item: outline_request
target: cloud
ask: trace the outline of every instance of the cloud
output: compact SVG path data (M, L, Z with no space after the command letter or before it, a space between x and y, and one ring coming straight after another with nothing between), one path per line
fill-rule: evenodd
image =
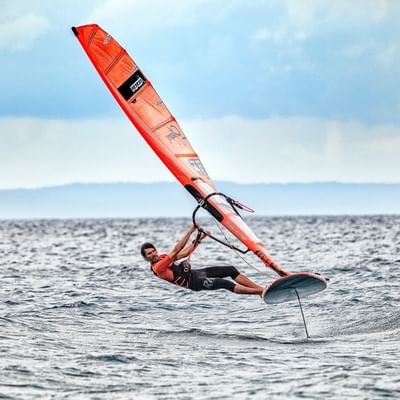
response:
M391 43L384 47L378 50L376 54L376 62L386 68L399 65L400 63L400 48L398 44Z
M228 11L231 7L228 0L220 0L217 5L213 0L193 0L189 1L173 0L168 1L160 0L151 0L134 2L130 0L105 0L93 10L88 19L100 24L104 24L108 27L112 26L120 32L127 29L132 36L140 36L172 27L192 25L203 18L212 18ZM122 26L127 27L122 30Z
M172 180L171 176L168 171L160 167L160 163L135 130L126 119L64 120L53 120L33 118L0 118L0 188L36 187L76 182L137 181L142 182L157 180Z
M32 14L27 14L5 22L0 23L0 50L17 51L25 50L29 48L39 36L46 32L49 26L49 23L47 18L43 16Z
M395 1L357 0L351 2L340 0L329 3L311 0L300 1L288 0L275 3L281 7L272 7L271 14L276 16L256 25L249 37L249 43L259 58L260 71L267 77L266 82L276 81L280 83L276 96L287 91L280 110L275 109L275 104L268 104L268 108L281 115L313 115L322 117L377 122L397 122L397 112L398 96L394 88L398 85L400 60L400 31L397 27L400 16L400 3ZM280 111L288 109L292 103L293 107L289 113ZM268 54L268 62L262 62Z
M388 0L356 0L352 2L345 0L338 0L328 4L315 0L287 0L279 3L281 10L273 10L279 17L267 27L263 26L256 29L253 35L253 40L266 41L271 41L279 45L299 42L303 42L314 37L321 36L329 32L337 32L339 26L341 31L348 31L353 32L382 22L392 13L399 14L400 8L395 2Z
M92 93L98 90L98 78L89 67L88 62L76 44L69 26L97 22L123 45L153 81L162 96L171 96L166 101L186 116L200 115L219 116L229 113L251 117L303 115L377 122L399 122L398 95L394 89L399 80L399 56L397 18L394 2L365 1L366 12L360 2L329 2L309 1L221 0L217 2L210 0L152 0L148 2L128 0L85 0L54 3L50 0L3 0L0 18L0 51L30 48L30 52L15 51L3 59L0 102L0 114L62 118L88 117L112 110L110 97L99 96L92 102ZM365 20L358 18L357 13L369 15Z
M342 146L342 136L340 127L334 124L330 124L327 129L326 134L326 139L324 151L327 161L334 163L340 162L340 156L343 151Z
M391 157L397 157L400 153L400 133L396 135L387 135L377 138L376 138L364 144L367 150L373 153L380 154L384 157L384 156Z
M399 182L400 159L395 155L400 153L400 133L397 126L389 125L368 126L363 124L313 118L274 118L259 120L246 119L232 116L208 121L189 121L185 130L190 133L189 137L203 160L203 163L215 179L225 179L246 182L299 182L322 181L362 182ZM391 144L393 150L389 155L387 151Z
M270 41L276 45L285 44L292 44L297 42L301 42L307 39L308 35L305 31L296 31L286 26L282 26L274 30L272 30L265 28L261 28L253 34L253 40L258 41Z
M338 26L348 26L354 28L371 25L381 22L391 11L399 8L392 0L356 0L349 2L346 0L337 0L334 2L330 2L328 7L327 3L316 0L304 0L300 2L296 0L285 0L287 17L282 20L287 22L290 26L309 31L314 33L317 29L324 31L333 29L336 31Z
M214 119L183 121L181 125L210 175L213 179L243 182L300 182L323 181L362 182L398 182L400 166L400 133L397 126L385 125L368 126L362 124L312 118L292 118L248 119L234 116ZM166 180L173 181L173 177L157 158L137 132L126 119L108 119L64 121L60 120L1 118L0 123L0 188L35 187L77 182L137 181L142 182Z
M388 42L369 39L368 40L357 42L349 46L343 48L342 53L346 58L352 59L349 61L361 61L365 62L368 60L372 63L386 69L394 67L395 69L400 63L400 46L393 42Z
M373 40L369 39L367 40L354 43L349 46L345 47L344 48L342 52L344 56L349 58L356 59L363 57L367 54L369 54L373 52L377 49L377 43Z

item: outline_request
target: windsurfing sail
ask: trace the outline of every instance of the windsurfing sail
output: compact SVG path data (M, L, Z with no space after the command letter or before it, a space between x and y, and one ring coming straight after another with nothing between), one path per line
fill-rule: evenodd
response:
M153 87L150 81L128 54L111 35L95 24L91 24L72 28L75 35L103 81L127 116L145 140L165 165L196 200L207 211L251 251L260 258L265 265L271 268L281 276L288 275L270 256L262 243L238 214L227 196L218 193L216 188L181 128Z

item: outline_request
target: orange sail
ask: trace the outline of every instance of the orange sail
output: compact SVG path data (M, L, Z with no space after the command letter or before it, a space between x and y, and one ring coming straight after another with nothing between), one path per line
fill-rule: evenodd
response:
M216 188L211 180L197 155L175 119L153 87L151 83L128 54L110 35L97 25L93 24L71 28L102 79L127 116L153 150L181 184L187 189L202 206L206 209L229 231L251 251L255 253L265 264L274 270L280 275L287 275L271 258L261 242L241 218L228 201L226 196L216 194Z

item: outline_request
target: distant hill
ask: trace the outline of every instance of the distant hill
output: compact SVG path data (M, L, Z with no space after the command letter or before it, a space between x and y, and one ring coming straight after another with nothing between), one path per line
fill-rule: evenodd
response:
M191 196L177 183L158 182L145 184L141 183L73 184L61 186L31 189L0 190L0 219L29 218L86 218L129 217L190 216L196 204ZM256 215L323 215L362 214L400 214L400 184L309 183L269 184L240 184L229 182L215 182L219 190L248 205L256 210Z

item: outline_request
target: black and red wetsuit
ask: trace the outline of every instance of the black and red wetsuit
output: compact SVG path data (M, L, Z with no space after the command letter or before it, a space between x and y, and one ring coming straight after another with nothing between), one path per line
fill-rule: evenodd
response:
M168 254L163 254L159 256L159 260L151 265L152 272L158 277L183 287L188 288L194 291L225 289L234 292L235 283L225 278L229 277L234 279L239 275L239 271L233 266L216 266L197 269L192 269L189 263L186 260L176 265Z

